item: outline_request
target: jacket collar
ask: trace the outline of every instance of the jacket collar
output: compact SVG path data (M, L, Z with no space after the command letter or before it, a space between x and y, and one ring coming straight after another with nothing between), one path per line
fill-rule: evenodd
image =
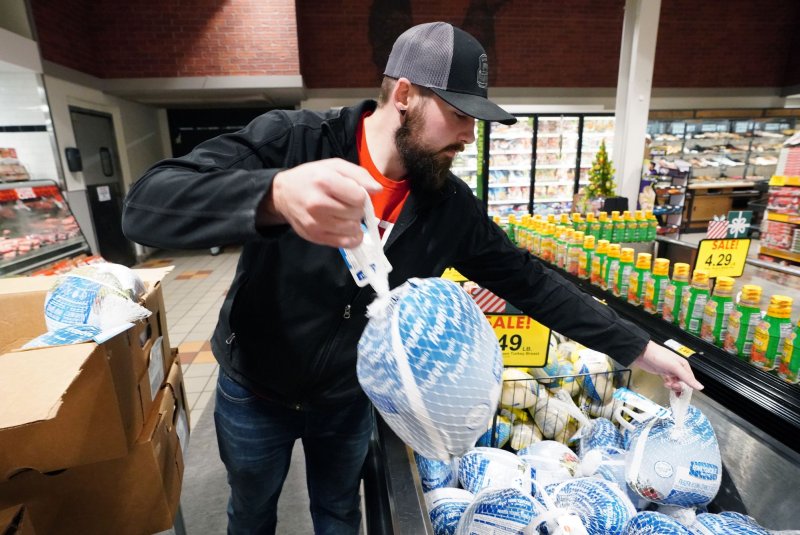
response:
M353 106L340 108L338 114L323 122L323 128L332 144L341 157L353 163L359 164L356 140L356 133L358 125L364 113L374 111L377 107L377 102L373 100L365 100ZM456 193L456 187L451 180L458 180L453 174L440 192L428 193L413 192L406 201L410 208L415 212L433 207Z

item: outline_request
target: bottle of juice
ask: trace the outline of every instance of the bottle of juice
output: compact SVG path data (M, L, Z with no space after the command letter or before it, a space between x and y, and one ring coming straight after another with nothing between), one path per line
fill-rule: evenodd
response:
M569 273L577 276L578 273L580 257L583 247L585 233L581 231L573 231L571 243L569 244L567 249L566 270Z
M600 224L596 217L594 213L586 213L586 223L587 227L586 232L589 235L593 236L596 240L600 240Z
M531 238L531 252L536 256L540 256L541 252L541 239L542 221L540 216L536 216L532 222L533 228Z
M495 214L492 218L493 221L496 225L501 226L501 220L500 216L496 215Z
M591 284L601 287L603 286L603 270L607 255L609 245L609 241L604 239L596 240L595 250L591 260L590 279Z
M613 281L612 293L616 296L627 300L631 272L632 274L634 267L635 250L632 248L625 248L621 248L620 253L619 269L616 277Z
M544 223L541 236L540 257L541 259L552 264L554 257L554 241L553 237L555 229L555 225L551 223Z
M611 240L613 228L612 227L612 222L609 218L608 213L604 212L600 212L599 217L600 232L599 239L606 240L610 242Z
M688 291L683 293L681 308L680 313L679 326L686 331L695 335L699 335L703 314L710 295L710 282L708 272L701 269L696 269L692 276L692 281Z
M784 347L785 340L792 334L791 309L793 301L791 297L779 295L773 295L770 300L766 316L757 324L754 334L752 349L750 360L751 364L764 370L772 370L777 366L779 358Z
M798 320L793 332L786 340L783 349L781 360L778 369L778 374L783 380L793 384L800 382L800 320Z
M625 221L622 215L621 215L615 210L612 214L612 232L611 241L615 243L619 243L625 241L626 236L625 229Z
M700 333L701 338L715 345L719 345L727 329L729 317L733 309L733 292L734 278L721 276L717 278L713 293L705 307Z
M647 228L646 241L652 241L656 239L658 226L658 221L652 211L647 211L645 215L646 216Z
M620 262L621 246L617 243L609 244L607 254L603 268L603 282L602 289L612 291L620 268Z
M554 224L556 224L556 218L555 214L547 214L547 223Z
M669 275L669 269L670 263L669 259L663 258L657 258L654 262L652 275L649 277L645 286L644 299L644 310L652 314L662 314L664 298L666 289L670 282Z
M689 276L690 266L685 263L675 263L673 267L673 276L665 291L662 312L662 318L671 323L678 325L684 291L688 290L689 282Z
M751 352L754 332L756 326L761 319L761 311L760 307L762 288L756 285L744 285L741 290L740 297L730 315L728 329L724 338L723 347L727 352L737 356L743 360L749 360Z
M577 231L584 232L585 235L586 229L586 223L583 219L582 215L579 213L572 213L572 221L573 229Z
M630 277L627 299L629 303L639 306L643 301L644 290L650 278L650 274L652 255L648 253L639 253L636 259L636 263Z
M592 267L595 245L595 236L591 235L586 235L584 238L583 248L580 252L578 266L578 277L582 279L590 279Z
M570 228L562 226L560 235L558 236L556 244L556 265L562 268L566 266L567 247L571 239L571 235L575 232Z
M521 223L518 224L517 229L517 243L518 247L529 250L529 216L523 216Z
M635 213L636 224L638 232L636 235L635 241L640 242L647 240L648 224L644 211L638 210Z
M623 242L632 242L636 241L636 236L638 233L637 223L635 217L633 213L629 211L624 211L623 214L624 225L623 236Z
M506 226L506 231L507 235L512 242L512 243L516 243L516 216L513 214L509 214Z
M565 213L563 213L559 215L559 224L566 227L572 228L572 225L569 214Z

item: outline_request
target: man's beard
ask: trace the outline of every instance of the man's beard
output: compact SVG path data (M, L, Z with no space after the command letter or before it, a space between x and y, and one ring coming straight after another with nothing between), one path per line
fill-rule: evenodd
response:
M446 182L453 159L445 153L451 150L464 151L464 145L459 143L450 145L440 150L431 150L423 146L421 141L424 125L423 114L410 107L405 114L405 120L395 133L395 142L408 176L412 190L427 192L437 192L442 190Z

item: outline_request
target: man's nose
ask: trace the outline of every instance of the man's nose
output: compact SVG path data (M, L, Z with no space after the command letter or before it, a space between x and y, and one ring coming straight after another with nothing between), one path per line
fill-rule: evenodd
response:
M465 144L472 144L475 140L475 118L469 118L461 135L459 141Z

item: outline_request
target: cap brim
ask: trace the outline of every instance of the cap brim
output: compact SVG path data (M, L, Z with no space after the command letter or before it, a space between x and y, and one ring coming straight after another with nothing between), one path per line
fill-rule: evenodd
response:
M428 88L443 100L463 113L480 120L493 121L508 125L516 123L517 119L497 105L485 98L480 96L464 93L450 92L436 88Z

